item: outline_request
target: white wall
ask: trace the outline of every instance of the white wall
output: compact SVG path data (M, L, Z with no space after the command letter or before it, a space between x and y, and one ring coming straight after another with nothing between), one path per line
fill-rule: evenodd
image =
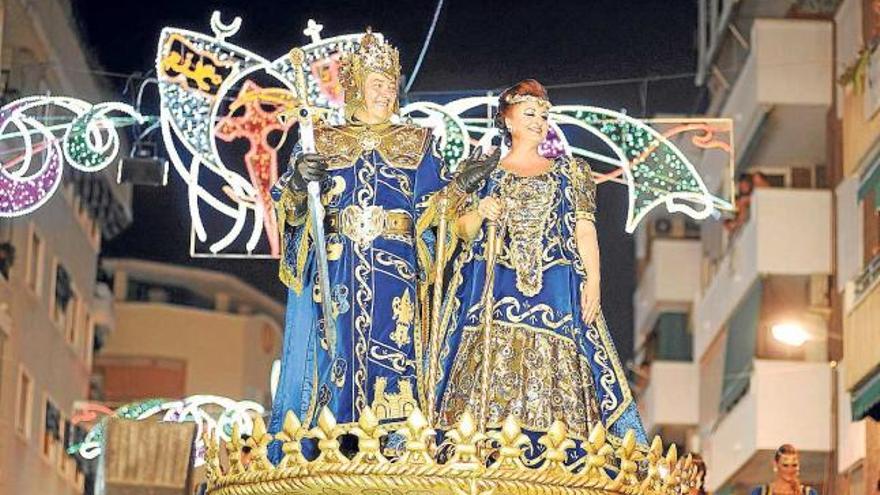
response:
M758 271L763 274L805 275L824 273L830 274L832 270L832 247L831 208L832 200L830 191L822 190L799 190L766 188L756 190L753 195L752 209L758 231Z
M831 105L833 76L832 71L832 41L833 23L826 21L796 19L757 19L752 28L752 36L751 40L758 70L758 101L773 104L818 105ZM793 81L796 81L796 90L793 90Z
M863 238L863 210L858 203L857 195L859 184L858 176L851 176L843 180L835 190L836 200L836 216L837 224L836 253L837 271L836 286L838 292L844 292L846 284L860 274L863 265L862 260Z
M700 288L700 274L701 244L699 240L674 239L654 239L651 248L651 260L644 272L634 296L635 324L635 344L637 348L653 326L659 313L665 311L687 311L695 298Z
M800 19L755 19L750 36L751 51L739 75L721 112L721 116L733 118L735 150L744 150L753 139L765 114L776 108L770 119L784 122L775 128L784 130L790 127L803 128L800 137L824 132L824 121L814 122L831 103L833 74L832 57L832 26L831 22ZM809 161L816 157L824 158L825 140L787 138L783 146L771 146L774 151L763 150L764 155L794 158L796 162ZM795 87L791 81L798 81Z
M698 364L691 362L654 361L651 366L649 385L641 397L642 404L644 427L649 431L660 425L696 425L699 421L699 377Z
M830 415L831 393L831 372L827 363L755 360L750 389L735 407L719 423L709 442L711 446L711 468L707 477L708 490L715 491L760 451L774 451L780 444L791 443L803 451L829 452L831 448Z
M753 193L750 221L741 228L737 238L732 243L713 280L695 304L693 314L695 336L694 347L696 360L701 357L759 275L803 275L831 273L831 192L823 190L760 188Z

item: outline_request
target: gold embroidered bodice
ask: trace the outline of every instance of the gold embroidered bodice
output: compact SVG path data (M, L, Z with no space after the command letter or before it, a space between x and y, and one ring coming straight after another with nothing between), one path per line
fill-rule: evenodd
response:
M535 176L525 177L506 172L499 182L499 197L504 204L505 216L503 223L508 240L504 255L517 274L516 283L518 290L527 296L533 296L539 293L543 287L544 255L549 244L556 244L558 240L547 239L547 232L552 226L548 224L553 216L557 200L558 183L551 172Z

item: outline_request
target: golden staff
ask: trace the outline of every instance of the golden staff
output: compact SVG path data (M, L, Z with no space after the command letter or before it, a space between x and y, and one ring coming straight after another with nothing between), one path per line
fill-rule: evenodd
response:
M493 324L494 294L495 264L500 240L497 223L493 221L487 221L485 258L486 262L486 278L481 298L483 306L482 318L483 326L483 360L481 364L481 385L479 431L483 434L486 429L489 377L491 328Z
M448 206L449 200L445 190L439 192L438 207L441 216L438 223L435 261L434 284L432 298L430 338L429 347L429 362L427 399L429 424L435 426L436 404L436 388L438 380L438 374L441 333L440 329L443 294L443 280L446 252L446 239L448 227L448 219L446 213Z

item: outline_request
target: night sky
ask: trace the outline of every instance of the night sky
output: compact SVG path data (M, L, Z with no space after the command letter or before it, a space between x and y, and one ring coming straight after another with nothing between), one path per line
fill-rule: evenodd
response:
M692 0L623 1L619 0L535 1L526 2L446 0L431 45L412 90L416 92L498 89L530 76L549 86L554 103L584 103L625 111L632 116L692 113L698 109L699 93L690 74L695 68L696 2ZM222 11L227 22L235 15L243 16L242 29L229 41L272 59L307 41L302 31L310 17L324 24L324 37L360 31L370 24L400 49L403 74L411 73L437 5L434 0L410 0L395 2L244 0L205 1L187 0L72 0L76 20L102 69L119 74L146 73L153 67L160 28L172 26L210 34L209 17L214 8ZM234 274L283 301L284 289L277 279L277 262L189 259L189 219L184 184L172 173L166 188L135 188L134 225L103 248L107 257L136 257L208 268ZM624 361L632 355L632 294L635 286L632 238L624 232L626 213L626 189L608 183L598 189L599 226L603 271L603 307ZM671 79L653 80L645 87L640 83L607 81L679 74ZM125 102L124 77L113 77L112 82ZM573 88L556 88L552 86L586 82L595 83ZM154 92L146 94L154 106L158 98Z

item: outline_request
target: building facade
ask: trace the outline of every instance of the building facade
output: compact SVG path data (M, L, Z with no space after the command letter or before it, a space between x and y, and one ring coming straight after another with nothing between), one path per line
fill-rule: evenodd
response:
M116 329L107 339L95 363L95 378L103 395L94 398L111 408L139 400L163 397L174 399L195 395L215 395L240 400L252 400L269 409L271 405L271 373L274 361L280 357L283 329L284 305L234 277L218 272L132 259L107 259L103 265L113 284Z
M99 173L82 174L65 167L63 182L56 194L40 209L19 219L0 219L0 406L0 493L81 494L85 483L84 466L66 453L64 448L85 433L76 425L75 404L89 398L94 335L113 330L111 288L98 282L98 257L102 242L116 234L131 221L131 187L116 184L114 165ZM0 88L4 104L23 96L51 94L73 96L89 101L101 101L110 98L101 80L90 72L91 65L72 17L69 2L62 0L1 0L0 5ZM5 164L21 151L4 143L0 148L0 158Z
M880 493L880 352L880 221L880 118L877 111L880 107L880 55L877 51L880 31L880 2L872 0L844 0L836 12L836 107L829 127L834 130L835 157L836 245L836 271L835 288L840 304L835 316L842 331L843 356L835 377L837 386L837 493L856 495L875 495Z
M657 215L638 233L639 283L634 302L636 317L636 375L646 427L703 456L707 465L706 489L720 493L746 493L757 485L771 481L773 453L782 444L791 443L801 450L801 478L821 491L830 488L836 447L834 386L840 337L835 325L835 295L834 194L831 181L829 114L834 110L835 2L721 0L700 2L697 82L708 89L707 116L729 118L733 121L734 169L731 177L727 158L707 150L697 166L711 191L721 193L733 188L739 212L693 225L682 218Z

